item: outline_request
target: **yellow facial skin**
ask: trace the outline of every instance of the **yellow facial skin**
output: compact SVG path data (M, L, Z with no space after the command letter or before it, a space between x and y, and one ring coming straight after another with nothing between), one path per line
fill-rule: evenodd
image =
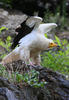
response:
M48 48L56 47L58 45L55 43L50 43Z

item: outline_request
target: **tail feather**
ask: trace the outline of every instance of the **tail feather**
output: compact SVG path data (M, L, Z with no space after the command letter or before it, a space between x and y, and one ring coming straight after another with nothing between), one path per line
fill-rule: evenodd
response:
M11 63L11 62L19 60L20 56L19 58L19 54L18 54L14 51L12 51L12 52L8 54L8 55L4 57L1 63L4 64Z

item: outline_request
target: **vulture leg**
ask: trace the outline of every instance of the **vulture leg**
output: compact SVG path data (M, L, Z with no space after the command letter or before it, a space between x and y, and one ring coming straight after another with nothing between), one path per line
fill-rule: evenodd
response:
M38 55L36 55L32 57L32 61L34 65L39 65L40 67L41 58L39 53Z

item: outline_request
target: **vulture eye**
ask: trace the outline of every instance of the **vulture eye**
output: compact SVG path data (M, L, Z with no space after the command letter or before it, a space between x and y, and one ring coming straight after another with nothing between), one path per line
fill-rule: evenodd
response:
M53 43L50 43L50 45L53 45Z

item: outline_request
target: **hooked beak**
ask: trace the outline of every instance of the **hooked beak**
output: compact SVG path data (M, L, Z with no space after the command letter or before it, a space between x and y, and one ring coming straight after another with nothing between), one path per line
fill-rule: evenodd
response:
M48 48L55 47L57 47L57 44L55 43L50 43Z

